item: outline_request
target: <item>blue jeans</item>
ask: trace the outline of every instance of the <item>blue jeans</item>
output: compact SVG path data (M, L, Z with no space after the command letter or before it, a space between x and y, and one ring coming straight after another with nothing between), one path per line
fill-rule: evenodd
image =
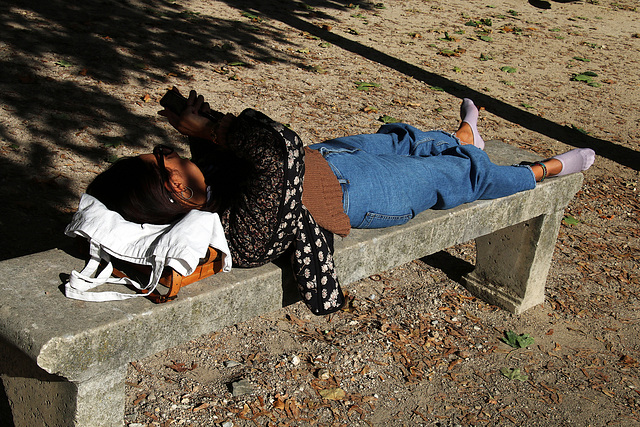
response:
M440 131L423 132L407 124L389 124L381 127L377 133L344 137L312 145L308 148L319 150L331 167L342 187L344 210L354 228L380 228L402 224L426 209L447 209L479 199L492 199L506 196L535 187L535 178L530 168L518 166L499 166L492 163L484 151L472 145L461 145L456 136Z

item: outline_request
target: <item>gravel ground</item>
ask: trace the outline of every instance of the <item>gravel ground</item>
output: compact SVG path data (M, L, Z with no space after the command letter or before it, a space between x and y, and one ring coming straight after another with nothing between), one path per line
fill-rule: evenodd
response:
M470 97L483 107L479 127L485 139L499 139L546 157L577 146L594 148L599 155L581 190L566 212L549 277L546 303L516 317L472 297L455 279L474 264L474 243L461 245L350 285L348 308L328 317L314 317L299 303L131 364L127 381L126 423L131 426L208 425L238 426L261 425L640 425L639 414L638 219L640 28L637 0L598 0L567 2L496 0L390 0L382 3L327 1L129 1L89 0L73 6L61 0L1 3L0 74L0 205L1 260L68 244L61 235L85 186L115 158L144 153L160 141L186 149L186 144L156 113L160 96L174 84L183 90L193 87L206 94L215 108L236 113L251 106L290 126L308 143L348 134L376 131L384 115L424 128L456 129L460 97ZM512 348L501 340L509 330L533 338L524 348Z

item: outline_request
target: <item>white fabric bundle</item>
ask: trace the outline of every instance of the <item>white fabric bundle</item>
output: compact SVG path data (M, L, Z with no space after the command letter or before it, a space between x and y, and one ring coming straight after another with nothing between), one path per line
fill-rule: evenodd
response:
M87 194L82 194L78 210L65 230L66 235L86 237L90 244L90 260L81 272L73 271L69 280L65 285L65 295L70 298L88 301L108 301L121 300L146 295L141 293L132 294L109 291L89 291L97 286L108 283L113 284L128 284L139 290L153 291L156 287L165 265L186 276L193 273L199 262L206 255L209 245L221 252L223 257L223 272L231 271L232 259L218 214L193 209L177 223L165 225L139 224L127 221L119 214L106 208L99 200ZM129 278L119 278L111 277L113 267L110 260L111 256L124 261L152 266L152 273L148 284L144 286ZM95 277L102 259L108 262L107 266Z

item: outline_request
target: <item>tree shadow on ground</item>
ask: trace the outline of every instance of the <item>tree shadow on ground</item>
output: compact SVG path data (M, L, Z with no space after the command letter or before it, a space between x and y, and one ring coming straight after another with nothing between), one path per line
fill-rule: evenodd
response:
M196 71L211 72L210 64L219 65L249 59L263 63L284 62L295 63L296 59L264 46L262 39L266 32L270 39L285 43L287 35L265 23L258 30L252 21L241 16L226 19L202 15L171 2L152 0L122 2L113 0L89 0L74 4L61 0L14 0L0 4L0 26L4 29L0 48L0 101L5 114L13 120L0 125L0 198L5 201L0 207L0 260L57 247L63 240L62 231L71 218L71 207L78 203L70 188L71 179L65 171L50 175L55 161L69 151L92 164L100 164L113 155L112 143L123 143L132 148L143 148L150 137L168 139L166 132L155 124L155 119L135 112L133 95L118 93L118 86L135 82L138 86L156 88L175 80L191 78L182 71L186 66ZM104 128L116 130L118 138L102 132Z
M637 170L640 163L637 152L605 140L597 139L527 112L399 59L309 23L308 18L329 20L335 19L318 11L318 7L342 9L350 2L364 9L371 8L373 3L353 1L347 2L319 0L301 3L290 0L225 1L239 13L234 19L201 15L175 3L156 0L88 0L75 4L61 0L14 0L0 3L0 23L4 36L0 44L0 99L3 109L16 122L0 126L0 197L4 202L0 207L1 247L0 260L60 246L62 229L69 222L76 197L70 189L71 178L62 171L53 177L48 173L57 158L69 151L93 164L100 164L113 153L109 149L114 137L98 131L106 126L123 135L117 139L130 147L143 148L150 136L167 140L167 133L155 124L155 119L135 112L131 107L135 100L114 92L114 87L133 81L142 87L156 87L168 84L172 78L188 80L184 67L205 73L212 72L214 67L248 58L259 63L283 62L305 67L296 56L267 47L261 40L265 37L287 44L287 34L269 24L269 20L277 20L293 28L321 38L339 47L434 86L438 86L454 96L471 98L492 113L526 128L574 146L595 148L598 154ZM251 13L269 19L252 23ZM71 138L81 134L88 138Z

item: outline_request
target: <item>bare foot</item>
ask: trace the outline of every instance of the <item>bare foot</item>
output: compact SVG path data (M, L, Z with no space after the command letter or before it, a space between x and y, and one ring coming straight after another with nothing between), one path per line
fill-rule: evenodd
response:
M462 104L460 107L460 116L461 122L456 135L463 144L470 144L475 146L484 151L484 142L478 131L478 117L479 113L478 108L469 98L462 99ZM471 132L470 136L466 135Z
M465 128L464 132L466 133L466 127L472 131L471 139L466 140L468 144L472 144L478 148L484 149L484 142L477 129L477 125L479 114L479 112L473 101L467 98L464 98L460 108L461 122L460 130Z
M473 145L474 141L474 137L472 128L468 123L462 122L458 130L456 131L455 136L460 140L463 145Z
M546 177L557 176L561 176L573 173L581 172L589 169L595 160L595 153L592 149L582 148L578 148L546 160L541 162L544 167L539 164L535 164L531 166L533 172L537 181L540 181Z

